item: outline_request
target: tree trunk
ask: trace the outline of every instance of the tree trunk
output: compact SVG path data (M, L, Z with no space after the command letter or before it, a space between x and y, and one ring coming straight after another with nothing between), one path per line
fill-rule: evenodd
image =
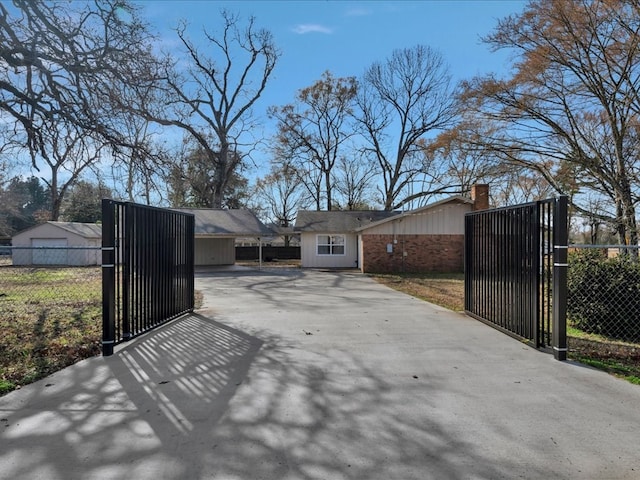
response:
M327 200L327 211L331 211L332 209L332 193L331 178L330 171L326 170L328 171L325 171L325 185Z
M58 193L58 179L57 170L54 168L52 168L52 173L50 185L51 205L50 221L58 221L60 213L60 197Z
M214 158L214 168L215 174L214 189L212 203L212 208L221 209L224 201L224 194L226 185L229 156L229 145L224 142L221 145L217 158Z

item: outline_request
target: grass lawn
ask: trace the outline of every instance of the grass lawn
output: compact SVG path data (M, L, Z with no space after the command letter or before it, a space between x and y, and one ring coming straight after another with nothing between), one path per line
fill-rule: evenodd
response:
M102 323L101 273L99 268L34 268L0 267L0 395L42 378L80 360L100 353L101 327Z
M613 341L599 336L591 335L569 327L568 334L569 358L605 371L625 379L632 383L640 385L640 345ZM455 311L464 311L464 274L383 274L371 276L379 282L395 289L432 303L442 306Z

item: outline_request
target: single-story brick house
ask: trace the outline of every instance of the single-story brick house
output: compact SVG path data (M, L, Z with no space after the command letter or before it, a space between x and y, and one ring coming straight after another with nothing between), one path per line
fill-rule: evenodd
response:
M237 238L256 238L260 243L263 239L274 237L274 232L262 223L252 211L245 209L236 209L230 210L199 208L175 208L174 210L193 214L195 218L195 227L194 264L198 266L231 265L235 263L236 259L235 243Z
M320 212L303 211L298 213L295 229L301 233L301 267L344 268L357 268L366 273L419 272L462 272L464 265L464 217L467 212L488 208L488 185L475 185L472 189L472 198L454 196L414 210L405 212L383 212L379 211L357 212L342 211Z
M67 265L76 266L101 265L101 246L102 230L100 225L88 223L48 221L32 227L15 234L12 238L12 261L14 265Z

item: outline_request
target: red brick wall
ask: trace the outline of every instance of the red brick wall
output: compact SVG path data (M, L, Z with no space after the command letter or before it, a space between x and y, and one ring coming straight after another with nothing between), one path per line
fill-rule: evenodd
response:
M394 235L366 235L362 235L363 263L362 268L364 272L377 273L418 272L462 272L464 268L464 235L395 235L397 243L394 243ZM387 253L387 244L393 244L393 253ZM402 256L405 251L407 256Z

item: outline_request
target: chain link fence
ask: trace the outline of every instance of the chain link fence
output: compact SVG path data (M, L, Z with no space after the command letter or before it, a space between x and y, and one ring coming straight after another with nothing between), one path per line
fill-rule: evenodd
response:
M36 248L18 247L0 247L0 394L47 375L56 370L88 356L99 354L102 322L102 279L99 261L101 256L100 247Z
M640 344L640 254L638 246L597 245L571 245L569 255L567 313L569 330L576 336L585 336L602 342L621 343Z
M101 307L101 290L100 247L51 247L47 248L35 247L0 247L0 319L9 316L22 315L27 312L40 316L61 306L66 306L75 312L89 305Z

